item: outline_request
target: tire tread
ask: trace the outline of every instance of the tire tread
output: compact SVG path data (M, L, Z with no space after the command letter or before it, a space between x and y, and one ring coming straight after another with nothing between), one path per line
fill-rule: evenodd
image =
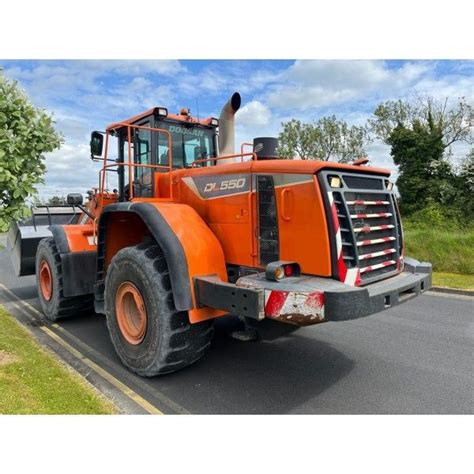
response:
M157 300L162 301L164 310L160 316L161 323L160 328L161 334L159 351L153 361L148 367L139 369L128 366L131 370L142 376L149 377L177 371L195 362L201 358L209 347L213 336L213 320L204 321L199 323L190 324L187 311L177 311L172 297L171 282L166 260L160 247L154 242L148 242L132 247L128 247L119 251L113 259L107 273L106 282L106 304L107 324L110 332L115 330L109 316L111 301L111 295L107 295L107 282L111 272L117 271L122 257L132 258L144 269L152 283ZM127 365L125 360L121 357L122 361ZM116 344L113 337L112 342Z

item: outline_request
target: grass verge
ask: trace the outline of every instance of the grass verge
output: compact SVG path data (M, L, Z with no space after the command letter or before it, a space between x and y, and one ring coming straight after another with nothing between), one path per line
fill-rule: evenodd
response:
M452 230L431 228L407 228L405 232L406 255L421 261L427 261L432 263L434 272L453 273L465 275L474 275L474 229L457 230L452 228Z
M111 414L116 411L113 405L92 388L81 377L44 350L36 343L24 328L20 326L4 308L0 307L0 414Z
M4 249L5 248L6 236L8 234L4 233L0 233L0 251Z
M433 286L449 288L461 289L474 290L474 275L464 275L449 273L437 272L433 272Z

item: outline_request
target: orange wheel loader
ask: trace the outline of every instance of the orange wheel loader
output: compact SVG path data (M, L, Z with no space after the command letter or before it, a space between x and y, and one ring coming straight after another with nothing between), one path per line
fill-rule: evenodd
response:
M277 140L268 136L254 139L252 152L234 152L234 116L241 104L240 95L236 92L223 108L219 118L196 119L186 108L176 115L159 106L126 120L109 125L105 132L91 133L91 159L103 161L98 187L90 191L85 205L81 194L68 194L69 208L36 209L31 219L12 225L7 242L17 275L36 274L39 297L44 315L52 321L94 311L106 315L111 340L123 364L140 376L153 376L179 370L200 359L210 346L214 320L230 313L239 316L245 323L244 336L249 335L265 317L286 324L301 326L359 318L400 303L431 288L431 265L404 257L403 230L388 170L366 166L364 159L350 165L311 160L283 160L278 157ZM110 190L110 181L118 183Z

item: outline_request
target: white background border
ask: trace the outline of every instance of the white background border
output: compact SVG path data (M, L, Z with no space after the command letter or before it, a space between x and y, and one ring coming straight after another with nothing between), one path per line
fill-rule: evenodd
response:
M281 59L293 58L468 59L473 57L472 10L465 1L453 0L449 2L402 0L396 2L363 0L315 2L296 0L218 2L205 0L165 2L142 0L138 2L122 1L16 1L12 3L3 2L0 11L0 59L87 58L219 59L256 58ZM406 473L419 472L463 473L472 468L472 417L452 416L310 416L64 417L24 417L0 417L0 470L5 473L76 473L223 472L228 473L283 472L287 473L320 472Z

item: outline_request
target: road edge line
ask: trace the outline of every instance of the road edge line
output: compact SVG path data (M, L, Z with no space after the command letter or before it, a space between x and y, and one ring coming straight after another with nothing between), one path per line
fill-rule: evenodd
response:
M56 323L49 323L42 313L30 304L20 298L8 288L4 289L8 293L29 311L30 311L37 315L44 322L48 324L57 331L62 333L70 342L79 347L79 349L82 349L89 353L89 360L91 355L98 359L102 356L96 350ZM172 400L155 388L151 389L139 377L138 379L133 381L133 384L138 385L145 393L152 391L151 396L157 398L159 403L165 404L165 406L178 414L192 414L188 410ZM109 366L114 365L116 370L129 375L132 373L122 365L119 365L107 359L106 362Z
M124 395L138 405L148 413L163 415L164 413L138 394L125 384L116 378L111 374L91 360L85 355L75 348L46 326L36 326L40 330L46 335L66 350L79 361L85 364L97 374L117 389ZM33 307L19 298L0 282L0 288L37 314L41 315L41 313ZM31 322L35 321L32 317L25 313L25 309L21 308L15 301L10 301L11 304L24 314ZM73 370L78 371L65 361ZM84 376L79 373L82 378Z

